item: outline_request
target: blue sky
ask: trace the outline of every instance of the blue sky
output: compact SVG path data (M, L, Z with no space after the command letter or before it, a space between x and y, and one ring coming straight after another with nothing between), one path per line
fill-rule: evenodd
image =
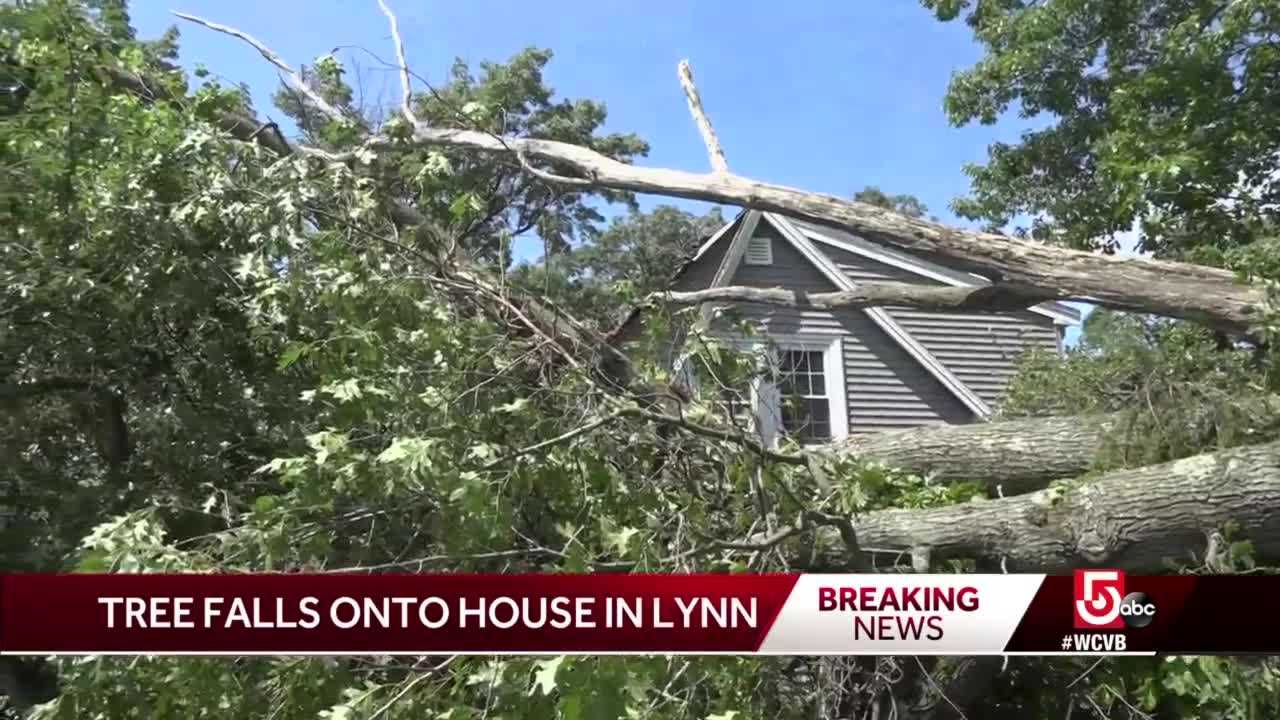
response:
M594 98L608 104L610 130L637 132L653 145L646 164L704 170L707 158L677 82L676 63L687 57L735 173L846 196L868 184L918 195L940 218L954 220L945 206L968 187L962 164L983 159L990 141L1015 139L1030 123L1011 116L994 127L951 128L942 110L942 98L952 71L969 66L981 56L963 23L940 23L915 1L851 2L847 0L630 2L608 0L541 2L470 0L452 2L388 0L399 17L411 66L428 79L440 81L454 56L471 61L506 58L528 45L547 47L556 53L546 76L561 96ZM155 35L177 21L182 33L181 58L188 68L200 62L228 81L249 83L260 110L270 108L268 97L278 82L276 72L245 43L172 18L170 10L185 11L244 29L275 49L295 67L340 46L361 46L389 60L393 55L386 23L374 0L271 0L138 0L130 10L141 35ZM356 51L369 98L397 102L397 78L371 57Z
M706 155L677 81L676 64L687 57L732 169L738 174L846 197L866 185L915 194L941 219L959 224L947 205L969 187L963 164L983 161L991 141L1014 141L1035 123L1010 113L994 126L951 127L941 107L951 73L973 64L982 55L963 22L940 23L915 0L851 1L847 0L621 1L387 0L399 18L411 67L429 80L440 81L453 59L501 60L530 45L554 50L546 81L563 97L591 97L608 105L608 130L637 132L653 146L644 164L692 170L707 169ZM341 46L361 46L387 60L394 56L385 19L374 0L138 0L130 10L141 35L154 37L176 21L182 31L181 60L189 68L200 62L226 81L249 83L259 110L270 113L269 95L278 82L275 70L245 43L172 18L175 9L241 28L270 46L295 67ZM395 74L361 51L342 52L351 73L360 75L368 102L397 103L398 87ZM527 238L523 254L537 252L537 239ZM645 207L671 200L643 197ZM676 201L694 210L699 203Z

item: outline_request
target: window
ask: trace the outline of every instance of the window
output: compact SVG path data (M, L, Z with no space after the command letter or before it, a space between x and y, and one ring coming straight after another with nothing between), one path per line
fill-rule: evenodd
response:
M743 262L748 265L772 265L772 240L768 237L756 236L749 239L744 253Z
M765 362L763 368L758 365L755 377L747 382L725 382L729 374L718 373L700 363L696 374L687 364L683 369L695 393L712 393L730 423L741 430L758 434L766 444L772 445L785 436L804 444L819 443L842 439L847 435L847 416L840 339L785 336L768 338L768 351L755 356ZM758 353L761 348L757 341L733 340L740 351Z
M778 376L776 382L780 407L780 431L804 443L826 441L832 439L831 416L831 403L824 366L824 351L802 349L781 349L778 358Z

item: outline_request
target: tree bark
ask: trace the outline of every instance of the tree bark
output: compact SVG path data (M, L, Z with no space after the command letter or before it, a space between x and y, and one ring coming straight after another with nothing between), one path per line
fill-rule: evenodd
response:
M1013 571L1058 573L1075 568L1101 565L1135 571L1166 571L1169 562L1202 563L1210 534L1234 524L1252 542L1258 561L1280 560L1280 441L1267 444L1199 455L1163 464L1111 472L1098 479L1068 487L1052 487L1022 496L970 502L936 509L875 511L853 519L861 548L883 558L883 553L927 550L933 559L972 558ZM829 568L842 564L843 543L832 533L821 538L823 547L831 548L820 563Z
M1079 416L1031 418L964 425L929 426L853 437L830 448L834 454L850 454L914 473L948 481L977 480L1003 495L1017 495L1042 488L1053 480L1080 476L1091 468L1110 439L1109 435L1122 421L1119 413Z
M984 483L989 491L1002 496L1017 495L1040 489L1054 480L1077 477L1095 468L1102 455L1110 450L1121 453L1146 438L1127 434L1125 413L1101 413L1088 415L1022 418L964 425L936 425L852 437L829 448L835 454L847 453L942 481L974 481ZM1274 437L1271 431L1280 423L1280 395L1239 400L1241 409L1247 412L1259 441ZM1191 422L1206 429L1204 438L1187 438L1208 446L1213 440L1214 423Z
M765 288L738 286L717 287L693 291L652 293L648 302L675 305L694 305L706 302L731 302L799 308L829 309L898 306L926 309L944 309L1023 310L1040 302L1000 286L960 287L923 285L894 282L864 282L855 284L855 289L850 291L816 293L780 288Z

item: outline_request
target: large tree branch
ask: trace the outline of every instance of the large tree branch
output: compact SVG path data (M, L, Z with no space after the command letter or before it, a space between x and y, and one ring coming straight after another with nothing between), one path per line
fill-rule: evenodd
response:
M1088 471L1108 442L1117 442L1110 434L1119 419L1116 414L1028 419L958 426L934 426L854 437L832 451L849 452L899 468L945 480L978 480L1009 496L1041 488L1052 480L1077 476ZM553 306L531 300L522 304L529 319L553 330L560 346L588 357L594 356L615 367L611 377L626 375L627 360L610 345ZM953 288L876 283L864 284L868 298L880 292L877 302L907 304L922 298L967 302L966 298L981 299L994 288ZM222 130L246 142L255 142L281 156L291 154L292 148L277 131L264 131L263 124L244 113L221 111L210 119ZM114 85L150 101L175 100L160 83L118 69L103 68ZM771 304L844 302L845 293L806 294L745 288L754 297ZM663 293L651 298L655 302L699 302L705 300L744 300L733 287L695 293ZM425 218L408 204L394 200L390 206L397 223L407 228L425 223ZM484 273L465 271L458 276L497 294L503 290ZM1259 407L1271 417L1280 414L1280 407L1269 400Z
M1077 477L1090 471L1108 451L1122 455L1150 440L1146 433L1130 435L1131 420L1124 412L1081 415L1025 418L961 425L937 425L855 436L827 449L837 455L846 453L944 481L968 480L981 482L998 495L1016 495L1038 490L1054 480ZM1248 416L1254 442L1270 439L1280 427L1280 396L1269 395L1236 400L1238 409ZM1203 428L1203 436L1187 439L1203 447L1213 443L1216 424L1193 417L1186 420L1187 428ZM1206 420L1213 407L1207 406L1191 412L1204 414Z
M580 174L574 182L586 182L596 187L718 202L771 211L849 230L907 250L940 255L999 284L1043 299L1084 300L1113 309L1187 319L1233 334L1246 334L1259 319L1265 297L1261 289L1237 282L1233 274L1216 268L1143 258L1105 256L1022 241L996 234L957 229L871 205L721 173L705 174L632 166L583 147L556 141L528 138L500 138L477 131L417 126L413 135L414 142L553 161ZM374 152L389 147L394 141L377 136L365 145ZM314 151L331 160L343 160L348 156Z
M926 548L934 559L971 558L1014 571L1056 573L1078 567L1103 565L1136 572L1166 570L1170 562L1203 563L1210 534L1230 525L1242 529L1260 561L1280 560L1280 441L1268 444L1204 454L1164 464L1107 473L1099 479L1003 499L975 501L936 509L875 511L854 519L854 528L864 549L910 552ZM818 564L836 566L843 562L838 538L831 537L832 556Z
M848 454L943 481L971 480L980 482L1002 495L1016 495L1039 489L1056 479L1071 478L1084 474L1095 464L1110 442L1124 442L1110 435L1124 419L1119 413L1093 415L1031 418L959 425L936 425L855 436L828 449L835 455Z
M1045 300L1043 295L999 285L971 287L933 286L894 282L859 282L852 291L813 293L797 290L735 286L718 287L686 292L658 292L650 295L646 301L653 304L694 305L706 302L729 302L827 310L890 306L900 306L930 309L951 309L1018 310L1033 306Z

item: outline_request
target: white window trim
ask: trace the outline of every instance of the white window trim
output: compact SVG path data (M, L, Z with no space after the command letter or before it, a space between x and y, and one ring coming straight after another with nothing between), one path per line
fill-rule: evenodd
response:
M829 405L830 429L830 443L846 439L848 435L847 393L844 378L842 339L807 335L770 335L764 341L780 350L818 351L823 353L825 390ZM760 419L762 436L771 447L776 447L781 436L779 425L781 416L780 405L780 396L776 387L761 380L757 393L760 397L757 415Z
M773 346L780 350L823 351L825 389L830 407L830 443L848 438L848 413L843 356L842 338L810 335L769 334L761 339L733 338L719 338L742 352L756 352L763 346ZM757 376L753 381L750 389L752 410L762 442L768 447L777 448L781 437L779 422L781 418L779 396L776 387ZM697 392L695 375L682 373L688 356L681 356L676 363L676 373L683 374L692 391Z

